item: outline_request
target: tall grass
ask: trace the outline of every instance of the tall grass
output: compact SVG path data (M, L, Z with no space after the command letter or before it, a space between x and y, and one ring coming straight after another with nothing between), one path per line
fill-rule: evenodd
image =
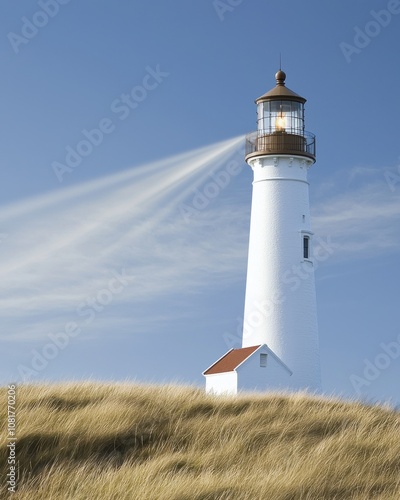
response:
M176 386L146 386L127 384L106 384L82 383L18 387L17 397L17 453L20 464L19 489L12 497L16 500L94 499L165 500L264 499L268 500L323 499L400 499L400 414L390 409L313 397L302 394L225 397L213 398L196 389ZM2 438L0 452L3 465L7 455L6 440ZM2 496L8 498L4 479ZM6 429L5 416L2 412L2 429Z

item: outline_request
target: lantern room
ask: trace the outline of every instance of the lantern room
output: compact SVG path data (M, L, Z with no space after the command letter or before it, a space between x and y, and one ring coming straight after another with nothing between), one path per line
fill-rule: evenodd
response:
M315 161L315 135L305 131L304 106L306 99L287 88L285 84L286 74L280 69L276 74L276 86L271 90L257 99L257 131L246 135L246 160L254 156L282 154L287 155L305 156Z

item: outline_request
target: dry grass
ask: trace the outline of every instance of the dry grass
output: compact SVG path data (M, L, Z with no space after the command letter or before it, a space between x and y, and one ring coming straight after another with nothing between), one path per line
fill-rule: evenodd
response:
M18 435L17 450L20 467L19 491L12 496L16 500L91 499L168 500L265 499L269 500L324 499L400 499L400 418L398 413L390 409L300 395L243 396L235 398L213 398L196 389L174 386L144 386L128 384L80 384L19 386L17 396ZM1 443L1 459L4 464L7 454L5 439ZM2 497L7 498L3 478ZM1 426L6 428L4 411Z

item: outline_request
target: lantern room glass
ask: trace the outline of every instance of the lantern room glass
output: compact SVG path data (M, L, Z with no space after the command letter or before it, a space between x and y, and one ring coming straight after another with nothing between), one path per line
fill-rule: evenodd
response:
M304 107L303 103L294 101L276 100L271 101L265 101L258 104L258 130L266 134L281 133L287 133L297 135L304 135Z

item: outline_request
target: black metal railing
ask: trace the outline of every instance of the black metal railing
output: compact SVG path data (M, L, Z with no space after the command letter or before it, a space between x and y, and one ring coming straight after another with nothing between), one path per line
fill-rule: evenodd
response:
M271 132L264 130L258 130L247 134L245 143L246 157L259 153L270 154L297 154L307 156L315 159L316 153L316 139L315 135L309 132L304 132L300 135L281 131Z

